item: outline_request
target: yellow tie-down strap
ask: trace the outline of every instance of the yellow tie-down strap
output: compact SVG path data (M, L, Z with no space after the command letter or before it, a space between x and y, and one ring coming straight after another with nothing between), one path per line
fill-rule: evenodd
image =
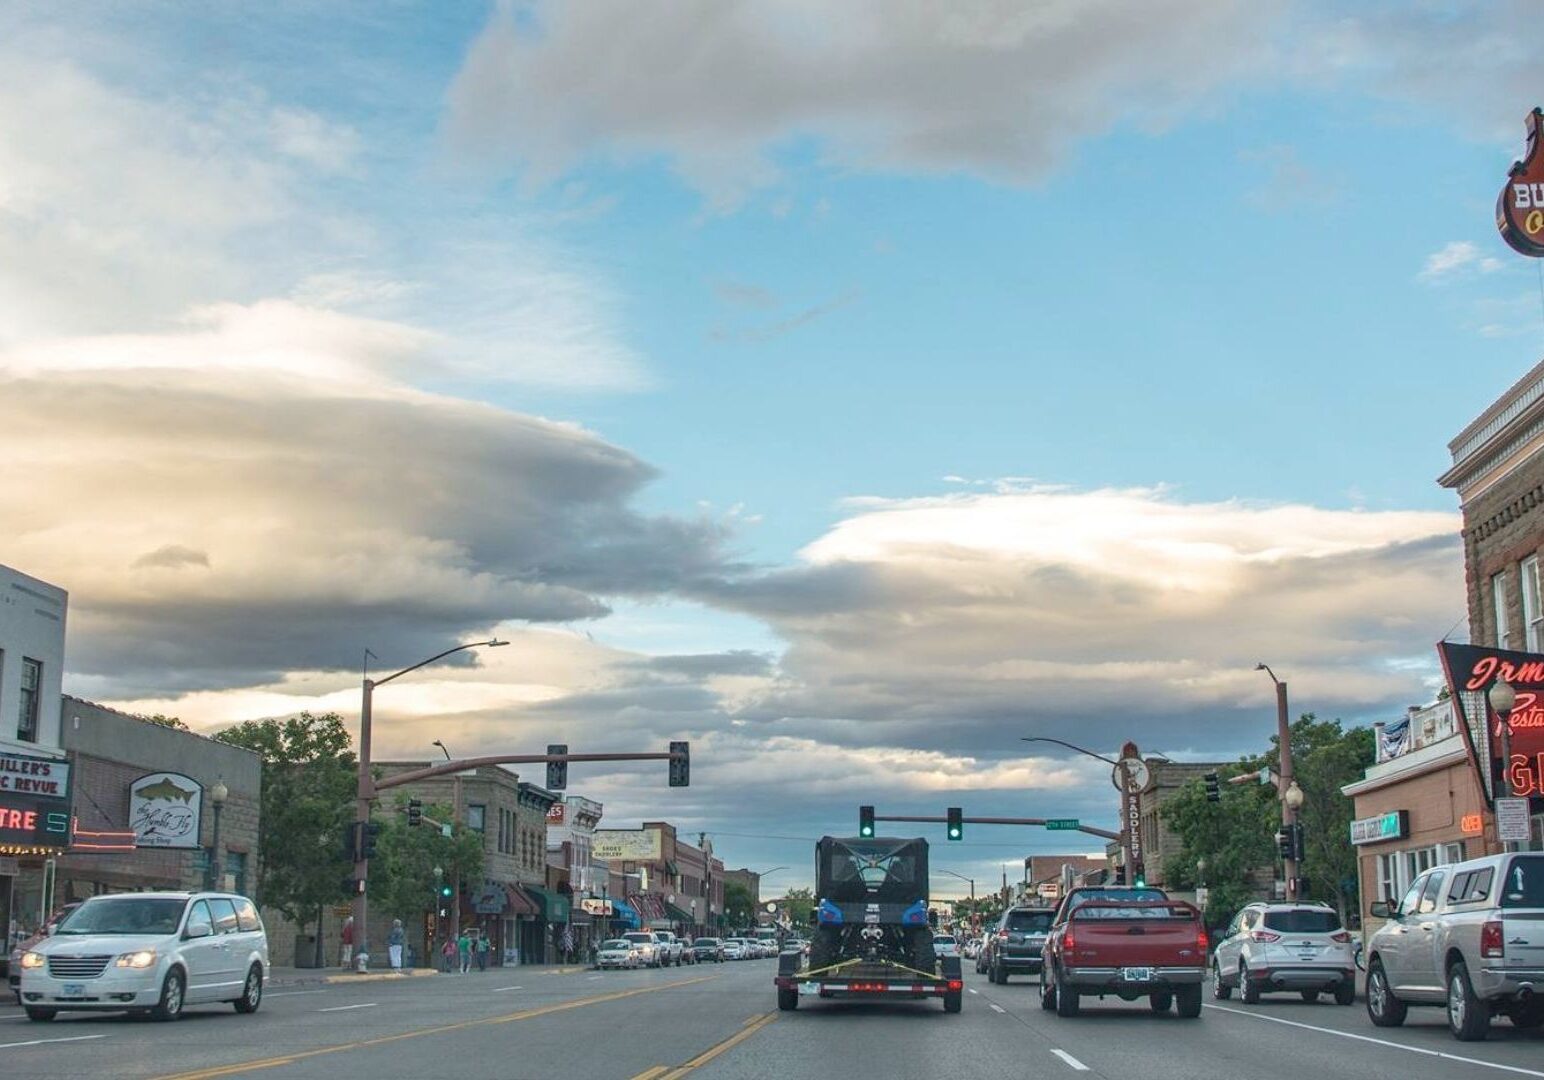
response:
M795 978L808 978L835 974L839 974L844 969L868 962L863 958L855 958L821 968L798 973ZM937 972L925 972L891 961L885 961L887 967L896 968L901 971L933 980L941 978Z

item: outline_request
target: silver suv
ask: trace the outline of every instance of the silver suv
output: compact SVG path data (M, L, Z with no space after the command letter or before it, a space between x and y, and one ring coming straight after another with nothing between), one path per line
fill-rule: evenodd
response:
M1373 935L1368 945L1367 1009L1374 1024L1388 1028L1403 1023L1409 1005L1445 1005L1450 1029L1457 1039L1469 1041L1484 1039L1493 1015L1507 1015L1516 1027L1536 1028L1544 1018L1544 898L1544 853L1513 853L1485 857L1434 868L1417 877L1398 904L1373 903L1370 914L1389 919Z
M1332 992L1338 1005L1354 1004L1357 981L1350 939L1336 911L1324 904L1256 902L1238 912L1216 945L1213 958L1212 983L1214 997L1225 1000L1236 987L1246 1003L1255 1004L1262 993L1289 991L1299 993L1306 1002L1316 1001L1321 992Z
M265 930L251 899L226 892L108 894L89 898L60 922L54 933L21 955L20 995L27 1016L34 1021L50 1021L62 1010L125 1011L147 1013L160 1020L178 1019L186 1005L219 1002L233 1003L237 1012L252 1013L258 1009L270 960Z

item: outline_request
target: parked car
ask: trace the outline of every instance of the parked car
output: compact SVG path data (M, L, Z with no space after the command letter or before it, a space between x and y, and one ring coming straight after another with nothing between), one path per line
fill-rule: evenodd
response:
M679 966L683 963L684 946L674 933L669 931L654 931L654 936L659 948L662 966Z
M597 960L599 968L635 969L640 966L640 955L634 943L624 939L610 939L602 942L597 954Z
M1325 904L1256 902L1245 907L1234 916L1215 947L1212 966L1213 995L1226 1000L1237 987L1245 1003L1257 1003L1262 993L1298 992L1304 1001L1316 1001L1321 992L1332 992L1338 1005L1353 1005L1356 993L1356 972L1349 933L1343 928L1337 912Z
M725 958L723 946L720 939L712 937L700 937L693 942L692 951L697 962L709 962L722 963Z
M997 984L1006 984L1012 974L1039 974L1042 966L1042 953L1055 913L1052 909L1036 907L1012 907L1003 913L992 936L989 955L984 964L978 963L978 967L988 973L991 981Z
M623 934L623 938L635 947L638 952L640 964L647 967L661 967L663 962L663 954L660 947L661 943L657 939L654 933L649 931L634 931Z
M51 935L65 916L79 906L80 901L72 901L62 906L38 932L18 942L9 953L7 971L8 986L19 1006L22 1002L20 992L21 956Z
M742 939L730 938L722 942L725 960L740 960L746 958L746 944Z
M106 894L88 899L61 921L55 933L21 955L21 997L28 1018L47 1022L64 1010L104 1010L148 1013L160 1020L178 1019L186 1005L220 1002L232 1003L241 1014L258 1010L270 961L265 930L251 899L224 892Z
M1198 1018L1202 1010L1201 989L1210 944L1198 910L1187 902L1171 900L1159 889L1090 887L1071 890L1058 909L1044 946L1041 979L1041 1006L1065 1018L1078 1015L1081 997L1114 995L1129 1002L1147 996L1153 1012L1166 1012L1173 1006L1182 1018Z
M1508 853L1436 867L1417 877L1397 904L1373 903L1371 914L1388 920L1372 936L1367 947L1367 1010L1374 1025L1385 1027L1399 1026L1405 1020L1408 1006L1445 1006L1452 1035L1466 1042L1485 1038L1493 1016L1504 1015L1520 1028L1537 1028L1544 1020L1544 887L1544 853Z

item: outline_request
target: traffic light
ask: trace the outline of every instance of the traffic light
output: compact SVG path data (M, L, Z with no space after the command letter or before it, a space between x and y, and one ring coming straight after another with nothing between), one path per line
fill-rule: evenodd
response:
M939 921L939 914L937 909L929 908L927 915L929 926L934 929L937 929Z
M1118 867L1114 869L1113 878L1113 884L1117 886L1124 886L1126 882L1125 867Z
M669 746L672 755L669 765L669 787L682 787L689 786L689 741L672 741Z
M376 822L367 822L362 827L362 836L360 858L365 861L375 857L378 837L382 827Z
M1289 826L1292 836L1292 858L1301 863L1305 858L1305 829L1302 823L1298 822Z
M949 841L960 841L963 836L963 812L961 807L948 807L947 812L947 821L946 836Z
M355 896L360 894L364 891L360 879L349 877L341 879L341 888L344 895L351 896Z
M453 893L453 887L448 883L440 884L439 891L439 895L442 900L449 900Z
M1220 802L1220 782L1219 773L1211 772L1204 775L1203 779L1205 784L1206 798L1208 802Z
M1285 826L1274 834L1280 857L1285 860L1293 859L1295 850L1295 839L1291 826Z
M566 789L567 783L567 762L553 762L549 761L546 765L546 788L551 791L561 791ZM569 752L567 744L548 744L547 751L548 756L559 755L565 755Z
M359 861L359 830L360 826L358 822L350 822L344 828L341 848L342 856L346 861L351 863Z
M1134 882L1134 887L1139 888L1146 888L1145 873L1143 869L1138 869L1135 875Z
M422 819L422 804L419 799L413 798L408 801L407 808L407 824L411 827L420 827Z
M875 836L875 808L870 805L859 806L859 836L863 838L871 838Z

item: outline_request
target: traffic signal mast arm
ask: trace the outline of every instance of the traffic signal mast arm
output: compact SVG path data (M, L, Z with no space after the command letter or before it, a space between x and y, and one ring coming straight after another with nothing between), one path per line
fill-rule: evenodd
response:
M971 817L962 817L963 822L968 824L1045 826L1048 819L1036 818ZM876 815L874 820L891 822L936 823L946 824L948 820L946 816L906 815ZM1117 840L1121 838L1119 833L1079 824L1076 830L1108 840Z
M376 780L374 786L377 791L384 790L485 765L512 764L636 761L660 760L667 761L684 759L684 755L669 751L659 752L572 754L496 755L456 760L393 775Z

